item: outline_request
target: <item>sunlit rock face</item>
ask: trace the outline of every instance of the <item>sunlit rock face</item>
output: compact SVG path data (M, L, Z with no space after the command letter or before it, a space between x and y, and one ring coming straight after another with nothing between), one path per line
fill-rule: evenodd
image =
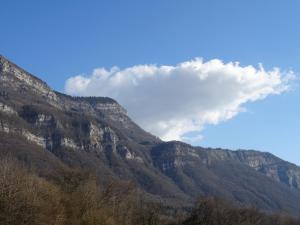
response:
M35 77L31 75L25 71L14 64L10 62L3 57L0 57L0 64L1 76L0 78L2 82L10 82L11 85L10 86L16 90L22 91L22 89L30 88L33 92L40 95L44 97L51 102L53 102L57 101L57 97L55 93L49 88L47 84Z
M78 151L93 152L99 154L112 154L123 160L135 160L139 162L143 162L138 153L126 146L126 142L134 140L150 144L160 142L160 140L139 128L127 115L127 111L114 100L106 97L72 97L54 91L44 82L4 58L0 55L0 111L4 116L0 118L1 122L0 131L16 134L23 136L26 140L46 149L50 151L56 151L61 148L66 148ZM130 133L129 137L123 139L129 131Z
M13 108L6 105L0 102L0 111L7 114L14 115L18 113L13 109Z

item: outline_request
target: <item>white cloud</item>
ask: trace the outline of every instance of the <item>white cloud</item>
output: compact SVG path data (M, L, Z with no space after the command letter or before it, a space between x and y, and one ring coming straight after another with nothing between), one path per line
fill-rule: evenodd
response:
M182 140L191 144L196 144L203 140L203 138L204 138L202 134L195 134L197 135L192 135L184 136L183 135Z
M241 66L236 62L223 63L221 60L216 59L205 62L199 58L178 64L174 66L139 65L123 69L115 67L109 70L103 68L95 69L91 75L80 75L69 78L66 82L65 87L65 92L72 95L93 96L108 96L114 98L127 109L129 114L140 126L165 140L181 140L185 134L189 132L202 130L206 124L217 124L232 118L242 111L244 103L260 100L269 95L282 93L288 89L288 80L293 76L293 72L283 73L277 68L267 71L260 64L258 68L251 66Z

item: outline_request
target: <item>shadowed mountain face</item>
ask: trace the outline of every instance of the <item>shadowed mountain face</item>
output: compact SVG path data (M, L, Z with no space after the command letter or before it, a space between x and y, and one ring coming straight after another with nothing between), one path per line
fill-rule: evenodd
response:
M212 195L228 199L240 204L251 204L268 211L283 211L300 216L300 167L284 161L270 154L256 151L235 151L195 147L179 142L164 142L143 130L128 117L125 109L112 99L104 97L72 97L54 91L43 82L4 58L0 56L0 154L10 154L17 157L38 170L41 176L54 176L67 168L74 168L94 171L100 183L105 184L111 179L132 181L152 199L162 199L168 204L174 206L190 206L199 195Z

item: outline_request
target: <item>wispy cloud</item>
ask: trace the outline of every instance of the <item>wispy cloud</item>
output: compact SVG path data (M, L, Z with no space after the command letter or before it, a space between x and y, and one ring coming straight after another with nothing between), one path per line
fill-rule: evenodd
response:
M129 114L140 126L165 140L181 140L186 133L194 131L200 131L208 124L217 124L232 118L242 111L244 103L260 100L272 94L279 94L288 90L291 77L293 77L293 72L282 73L278 68L266 71L261 64L257 67L251 66L242 66L235 62L224 63L220 60L216 59L204 62L201 58L180 63L172 66L160 65L139 65L121 69L114 67L109 70L102 68L96 69L89 75L79 75L69 78L65 84L65 92L72 95L93 96L108 96L114 98L127 109ZM198 136L198 141L203 136Z

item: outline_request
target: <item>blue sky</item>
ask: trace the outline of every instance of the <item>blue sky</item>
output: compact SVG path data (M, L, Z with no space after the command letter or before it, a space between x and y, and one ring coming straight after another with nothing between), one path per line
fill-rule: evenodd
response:
M267 70L276 66L285 71L292 69L297 75L300 70L300 47L299 43L300 37L300 2L295 0L260 1L256 0L247 1L233 0L191 0L187 1L137 0L100 0L45 1L33 0L22 1L10 0L1 0L0 53L47 82L54 89L64 91L65 81L72 76L85 73L90 73L93 69L102 67L109 68L116 65L121 68L142 64L174 65L198 57L203 57L206 61L217 58L225 62L239 61L241 65L256 65L261 62ZM205 137L198 144L203 146L253 149L272 152L284 159L300 164L300 122L299 118L300 112L300 88L295 83L292 90L283 94L270 96L263 100L245 104L247 111L226 122L208 126L200 133Z

